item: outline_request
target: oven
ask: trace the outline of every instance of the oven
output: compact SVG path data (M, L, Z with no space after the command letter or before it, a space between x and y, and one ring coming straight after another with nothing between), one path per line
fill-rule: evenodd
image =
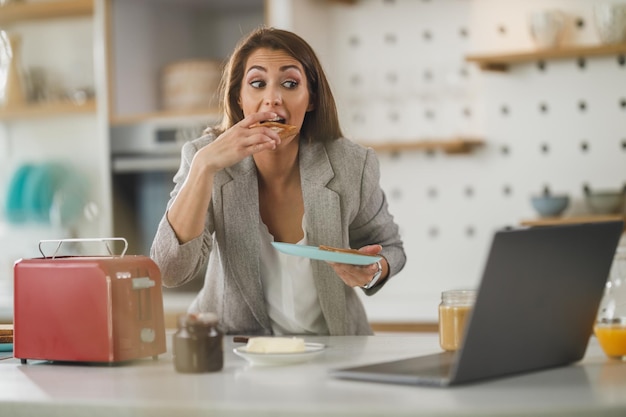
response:
M180 152L183 144L200 136L205 127L218 123L217 117L199 116L189 117L170 117L144 121L140 123L117 125L111 128L111 138L113 203L113 225L115 236L121 236L127 239L129 246L129 253L148 256L149 252L158 224L164 213L173 185L173 177L180 165ZM180 289L196 289L202 283L202 279L196 279Z

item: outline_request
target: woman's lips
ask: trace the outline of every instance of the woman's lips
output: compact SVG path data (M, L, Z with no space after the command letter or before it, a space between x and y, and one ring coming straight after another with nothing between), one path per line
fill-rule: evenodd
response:
M262 123L269 122L275 122L279 123L286 124L286 119L281 117L276 117L276 118L264 121L260 122Z

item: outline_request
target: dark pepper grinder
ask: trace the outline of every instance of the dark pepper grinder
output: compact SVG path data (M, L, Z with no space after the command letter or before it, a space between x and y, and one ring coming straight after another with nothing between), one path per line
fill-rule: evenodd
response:
M219 328L217 315L213 313L202 313L200 314L183 314L178 317L178 327L177 331L173 336L173 348L174 364L176 371L183 373L199 373L220 371L223 367L223 333Z

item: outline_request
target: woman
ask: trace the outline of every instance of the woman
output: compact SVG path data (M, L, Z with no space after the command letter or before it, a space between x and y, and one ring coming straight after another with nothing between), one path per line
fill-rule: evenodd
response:
M190 312L217 312L224 332L235 334L306 334L355 335L372 334L364 309L354 288L376 283L365 292L372 295L394 274L401 270L405 262L403 245L379 184L379 168L375 153L342 137L333 96L316 54L305 41L291 32L269 28L262 28L253 32L237 46L225 70L222 82L224 115L221 127L205 131L205 136L183 145L180 169L174 178L175 185L165 214L159 225L150 255L161 268L164 286L178 286L190 280L208 263L204 285L190 307ZM362 266L322 262L278 253L271 244L272 240L316 246L356 247L365 254L382 256L380 263ZM283 139L261 122L275 120L299 127L299 133Z

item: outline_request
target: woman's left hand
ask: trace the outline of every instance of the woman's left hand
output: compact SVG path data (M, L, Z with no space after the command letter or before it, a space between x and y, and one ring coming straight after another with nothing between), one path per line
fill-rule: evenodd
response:
M339 277L343 280L345 284L351 287L362 287L366 285L371 281L378 269L378 265L375 263L367 265L355 265L332 262L327 263L332 267ZM382 245L368 245L357 250L360 252L369 255L378 255L382 249ZM386 278L388 271L388 266L386 261L383 256L380 261L382 268L382 274L379 282Z

